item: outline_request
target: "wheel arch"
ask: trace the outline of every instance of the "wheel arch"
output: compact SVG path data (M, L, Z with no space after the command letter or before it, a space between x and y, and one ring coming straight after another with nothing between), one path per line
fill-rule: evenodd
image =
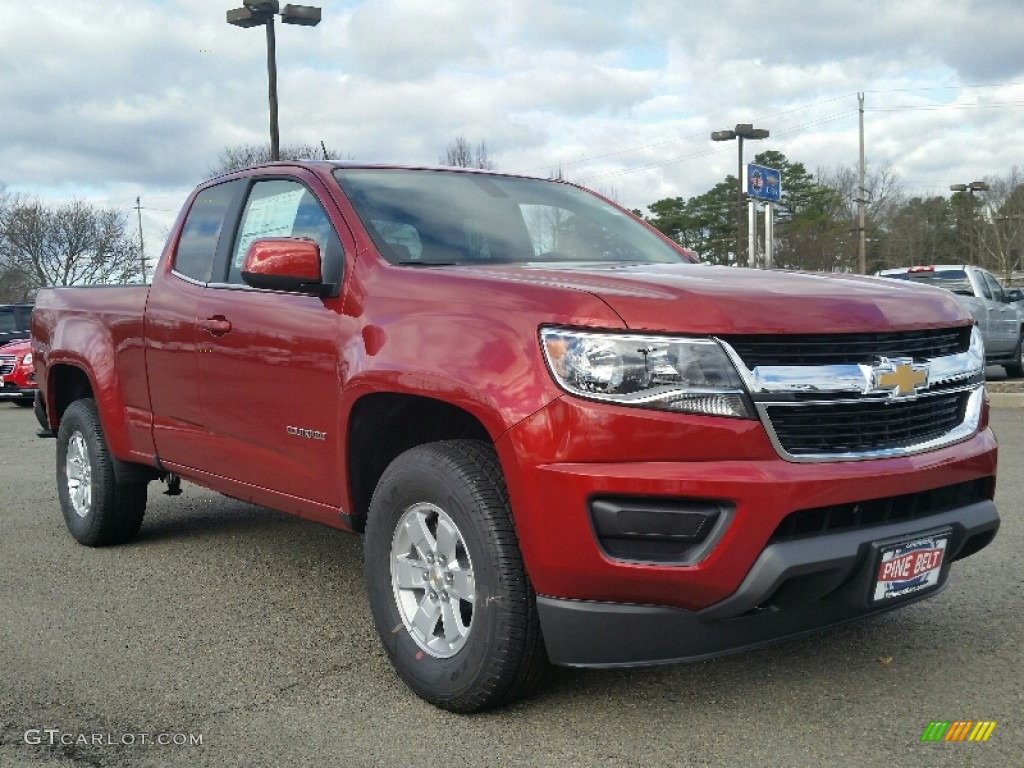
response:
M114 471L119 483L146 482L162 476L157 468L122 460L116 454L122 450L127 451L125 410L121 402L110 404L109 397L104 400L96 397L98 389L86 369L75 363L59 362L48 366L46 382L47 394L43 402L43 411L51 431L56 434L65 411L75 401L88 398L94 400ZM124 442L115 445L111 436L120 437Z
M94 398L95 389L92 381L85 369L76 364L61 362L48 366L46 383L45 412L50 426L54 431L58 428L63 414L72 403L79 399Z
M441 440L474 439L493 444L493 440L481 419L466 409L442 400L420 395L390 392L366 394L354 403L349 417L346 445L346 467L354 530L362 532L373 493L380 478L387 467L398 455L416 446Z

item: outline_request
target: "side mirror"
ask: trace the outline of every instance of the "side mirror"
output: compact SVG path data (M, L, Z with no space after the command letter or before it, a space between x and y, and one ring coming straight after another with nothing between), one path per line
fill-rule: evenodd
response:
M322 266L319 246L315 241L305 238L260 238L251 243L242 266L241 275L246 284L256 288L307 293L315 295L326 295L333 287L322 282Z

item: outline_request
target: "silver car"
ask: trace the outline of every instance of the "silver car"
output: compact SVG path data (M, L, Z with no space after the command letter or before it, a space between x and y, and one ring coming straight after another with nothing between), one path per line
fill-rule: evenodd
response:
M882 270L874 274L882 277L905 280L941 287L956 294L972 314L983 337L987 363L1003 366L1009 378L1024 378L1024 359L1022 355L1022 337L1024 333L1024 314L989 271L970 265L927 265Z

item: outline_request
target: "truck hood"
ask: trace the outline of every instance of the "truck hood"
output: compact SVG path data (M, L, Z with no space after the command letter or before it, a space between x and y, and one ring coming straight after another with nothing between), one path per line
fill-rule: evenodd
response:
M518 267L487 267L478 269L490 277L588 292L602 299L619 315L630 329L657 332L696 333L704 335L862 332L876 330L901 330L958 325L973 322L968 310L949 292L881 278L847 275L771 271L681 264L653 265L586 264L577 266L561 264Z

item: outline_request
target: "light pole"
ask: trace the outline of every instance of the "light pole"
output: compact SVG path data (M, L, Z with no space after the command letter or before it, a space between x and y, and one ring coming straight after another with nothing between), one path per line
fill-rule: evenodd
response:
M965 184L954 184L949 187L950 191L957 192L967 192L970 208L970 215L968 239L969 247L969 263L973 265L975 263L974 244L974 217L975 211L974 196L975 192L980 192L989 191L990 187L986 182L980 181L975 181Z
M276 56L276 46L274 26L274 16L279 13L283 23L307 26L316 26L321 21L321 7L286 4L281 11L278 0L262 0L264 1L244 2L243 7L227 11L227 23L244 28L263 25L266 29L267 51L268 84L270 115L271 161L279 160L280 141L279 137Z
M752 124L737 124L733 130L724 130L711 132L712 141L721 141L738 140L738 158L736 212L737 227L736 232L736 260L739 265L742 246L743 192L743 139L758 140L768 138L770 134L767 129L755 129Z

